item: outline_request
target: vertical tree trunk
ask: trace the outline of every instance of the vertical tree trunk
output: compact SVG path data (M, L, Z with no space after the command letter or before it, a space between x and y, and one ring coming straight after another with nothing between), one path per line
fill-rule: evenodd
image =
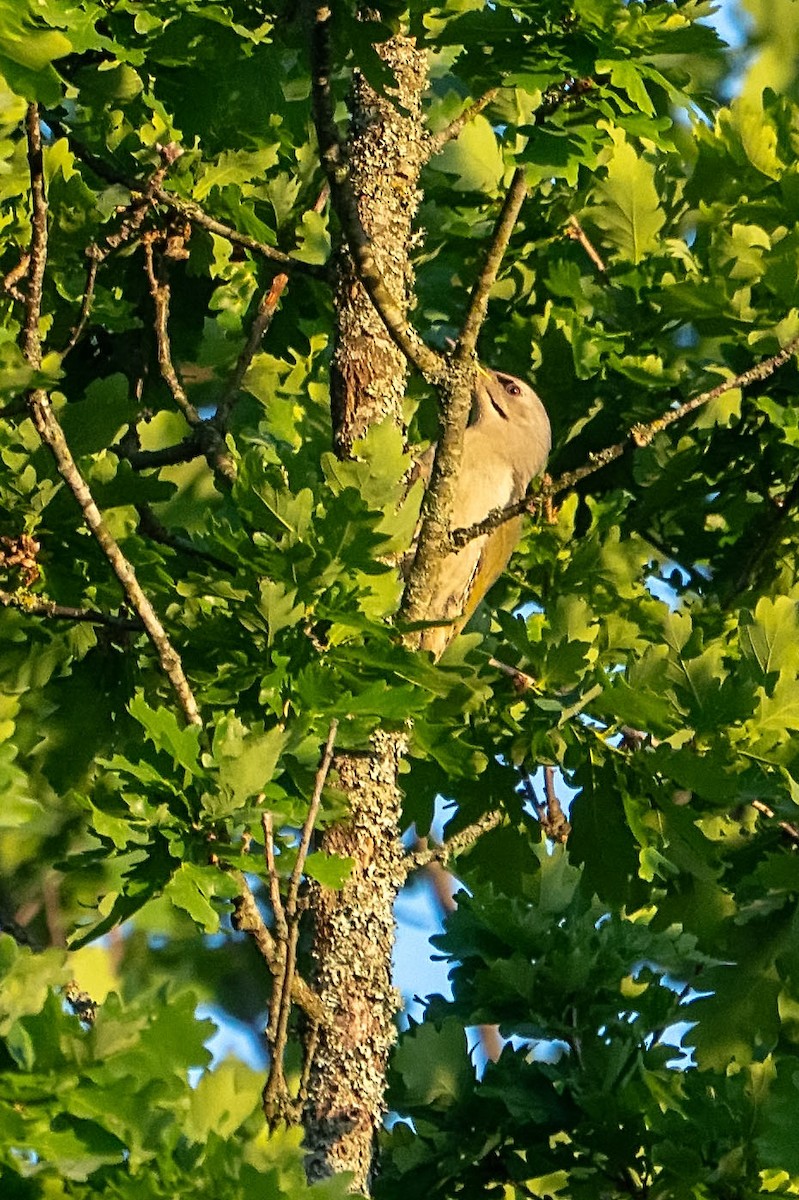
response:
M420 200L418 181L424 154L424 131L421 114L421 98L427 83L427 56L416 49L412 39L396 37L376 48L395 74L398 85L392 96L403 112L387 98L379 96L359 74L354 80L351 133L348 143L350 174L363 227L370 237L375 261L393 297L406 311L413 292L413 272L409 256L413 222ZM391 340L356 275L349 254L340 253L337 265L336 310L336 344L331 377L334 436L340 452L348 455L354 441L374 422L389 417L401 425L407 374L407 361Z
M353 872L341 892L316 887L312 899L315 934L316 985L328 1017L313 1059L304 1121L308 1176L313 1181L342 1170L354 1172L353 1187L369 1193L375 1135L384 1114L385 1073L398 1003L390 978L394 930L393 904L401 884L399 826L401 795L396 783L403 738L378 731L368 755L340 755L335 761L340 783L349 796L350 818L324 835L324 849L354 859ZM427 60L410 39L396 37L377 48L396 76L395 104L378 94L359 76L354 83L348 159L362 224L372 241L373 255L395 299L407 310L412 293L413 275L409 258L412 224L419 202L418 182L424 151L421 99L427 80ZM350 454L354 442L373 422L388 418L401 425L408 364L390 339L356 276L348 253L340 252L336 293L337 338L331 380L334 435L339 454Z

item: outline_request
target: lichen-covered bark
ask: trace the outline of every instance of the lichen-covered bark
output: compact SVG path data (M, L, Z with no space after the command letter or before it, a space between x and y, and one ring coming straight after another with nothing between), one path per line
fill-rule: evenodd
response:
M336 1171L354 1171L354 1187L369 1193L375 1134L383 1116L387 1058L395 1036L394 1020L398 1001L391 983L391 957L394 940L393 904L402 879L402 850L398 835L401 798L396 782L400 744L396 735L377 733L371 754L342 756L335 761L340 786L349 794L351 820L326 832L324 849L355 860L352 872L341 892L317 887L313 900L317 985L325 1015L313 1061L306 1118L307 1173L310 1181L324 1178Z
M413 221L419 205L418 181L425 150L420 102L427 80L427 60L410 39L397 37L377 48L397 78L396 99L404 112L387 98L378 96L360 75L355 78L352 101L352 129L348 144L350 174L363 226L371 240L374 258L390 291L401 307L407 309L414 279L409 257ZM335 299L337 334L331 379L334 434L338 449L345 454L372 423L388 417L401 424L408 364L395 346L355 274L350 256L344 253L339 256Z
M311 1068L304 1121L308 1177L312 1182L339 1171L352 1171L354 1189L369 1194L375 1137L385 1111L385 1076L389 1051L394 1040L398 1000L391 984L391 957L394 940L393 904L401 884L400 795L396 780L403 738L378 730L368 755L339 755L334 764L349 800L350 820L324 833L323 849L354 859L352 874L341 892L315 887L311 902L315 928L316 987L326 1014ZM427 59L408 38L397 37L377 48L397 77L396 106L359 77L354 81L348 160L362 224L371 240L375 260L398 305L408 310L413 278L409 257L413 222L419 203L418 183L424 149L421 98L427 82ZM345 456L372 423L388 417L400 425L408 368L357 278L349 256L342 250L337 267L336 305L337 335L332 374L332 410L336 449Z

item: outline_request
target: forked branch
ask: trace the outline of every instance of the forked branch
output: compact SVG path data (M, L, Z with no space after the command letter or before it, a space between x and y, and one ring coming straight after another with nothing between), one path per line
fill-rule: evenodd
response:
M515 171L486 253L483 267L473 287L462 330L454 351L451 368L441 387L443 407L441 436L437 446L429 485L424 499L423 514L416 553L404 594L401 615L403 621L414 622L426 619L443 558L449 550L450 524L458 475L461 467L464 437L472 402L476 365L474 353L478 337L486 316L488 299L526 195L525 172L520 168Z
M202 724L196 700L184 672L180 658L170 641L151 603L139 584L134 571L108 528L72 455L59 422L43 389L37 388L28 394L28 404L34 424L42 441L52 454L57 468L81 509L85 522L107 559L122 588L129 603L140 619L174 691L187 722L198 725ZM38 371L42 362L41 322L43 289L47 259L48 231L48 211L44 176L40 120L37 106L34 102L27 108L26 127L32 201L30 254L31 262L26 295L22 343L23 352L30 366Z

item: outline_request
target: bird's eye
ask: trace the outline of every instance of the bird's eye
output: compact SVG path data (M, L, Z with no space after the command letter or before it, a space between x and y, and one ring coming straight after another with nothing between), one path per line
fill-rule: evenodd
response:
M515 383L510 381L504 385L507 393L508 394L515 397L521 395L521 388Z

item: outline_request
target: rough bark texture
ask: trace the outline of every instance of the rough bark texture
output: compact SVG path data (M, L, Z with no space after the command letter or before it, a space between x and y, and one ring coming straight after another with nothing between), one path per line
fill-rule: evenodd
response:
M372 754L342 756L335 761L340 785L350 796L351 820L326 832L324 849L355 858L352 873L341 892L317 887L313 901L317 982L325 1013L309 1082L308 1116L306 1120L307 1172L311 1182L337 1171L353 1171L356 1189L369 1193L374 1142L384 1111L385 1072L389 1052L395 1038L394 1019L399 1002L391 983L391 957L394 941L393 904L402 881L402 848L398 836L401 796L396 784L400 748L397 736L377 733Z
M427 60L410 39L396 37L378 48L399 82L395 95L405 112L374 92L361 76L355 78L352 101L352 132L348 143L350 173L364 230L371 238L375 260L393 297L405 309L412 293L413 275L409 257L413 222L419 203L418 179L425 152L420 100L427 82ZM341 254L338 263L336 297L337 342L331 374L333 422L337 447L345 454L371 424L388 416L401 425L408 363L390 337L357 278L349 255Z
M354 1172L353 1188L369 1194L375 1136L384 1115L385 1072L394 1038L398 999L391 984L391 957L394 940L393 904L401 884L400 801L397 777L402 737L378 731L370 754L339 756L335 763L341 787L349 794L350 820L324 834L323 849L354 859L354 869L342 892L316 888L312 898L315 934L316 987L327 1015L314 1056L304 1120L308 1178L316 1181L338 1171ZM371 239L373 255L396 301L407 310L414 280L409 258L413 221L419 202L418 182L424 150L421 98L427 82L427 60L410 39L397 37L377 48L396 75L399 107L375 93L360 76L354 82L348 155L351 177L363 226ZM340 253L336 292L337 338L332 375L332 413L337 451L345 456L373 422L389 418L401 425L408 364L389 336L357 278L347 253Z

